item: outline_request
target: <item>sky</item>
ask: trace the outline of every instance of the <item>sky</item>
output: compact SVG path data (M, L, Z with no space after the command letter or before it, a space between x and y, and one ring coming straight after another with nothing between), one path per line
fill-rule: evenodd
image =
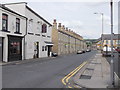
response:
M19 1L13 0L0 0L0 3L4 3L19 2L27 2L29 7L30 7L35 11L41 16L51 23L52 24L54 19L58 20L57 21L57 23L61 23L70 29L84 37L86 39L95 39L100 38L102 31L102 18L100 14L94 14L95 12L100 13L104 13L103 18L104 16L104 22L103 22L104 27L103 32L105 34L111 33L110 28L110 0L43 0L17 0ZM117 2L120 0L114 0L114 33L118 33L118 7Z

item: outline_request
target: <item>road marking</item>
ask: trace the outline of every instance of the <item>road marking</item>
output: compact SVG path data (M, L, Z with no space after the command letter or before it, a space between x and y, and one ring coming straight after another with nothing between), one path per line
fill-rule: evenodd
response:
M75 69L62 79L62 83L65 85L67 85L68 82L70 78L78 72L83 66L87 64L87 61L86 61L81 64ZM68 88L73 88L70 86L68 86Z
M65 80L66 78L79 68L79 66L75 69L62 79L63 84L66 85Z
M84 63L80 65L80 67L67 78L66 81L68 84L68 80L80 70L87 62L84 62Z
M73 88L70 86L68 86L68 88Z
M81 66L79 66L75 69L62 79L63 84L66 85L65 80L68 76L69 76Z

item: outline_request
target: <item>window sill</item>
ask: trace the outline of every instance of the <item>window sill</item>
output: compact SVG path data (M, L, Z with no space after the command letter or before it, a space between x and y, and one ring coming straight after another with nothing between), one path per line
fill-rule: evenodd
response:
M40 36L40 34L35 34L36 36Z
M10 31L5 30L1 30L2 32L6 32L10 33Z
M47 37L44 35L42 35L42 37Z
M46 37L50 38L52 37L48 36Z
M29 35L34 35L34 33L30 33L28 32Z
M17 34L21 34L23 33L15 32L13 33Z

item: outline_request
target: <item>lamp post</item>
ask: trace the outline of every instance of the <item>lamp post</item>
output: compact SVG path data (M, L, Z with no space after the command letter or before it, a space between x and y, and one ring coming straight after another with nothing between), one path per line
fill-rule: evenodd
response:
M113 51L113 0L110 1L110 6L111 10L110 8L111 14L111 86L114 87L114 65L113 56L114 58Z
M102 17L102 29L101 40L102 40L101 47L101 51L103 47L103 35L104 23L103 24L104 20L104 13L93 13L96 14L100 14Z

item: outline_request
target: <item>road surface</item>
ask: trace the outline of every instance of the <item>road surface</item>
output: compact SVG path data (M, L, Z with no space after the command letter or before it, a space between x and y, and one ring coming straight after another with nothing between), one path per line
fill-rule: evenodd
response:
M14 65L7 65L2 67L2 70L3 88L65 88L65 87L61 81L62 78L64 77L78 66L83 62L88 60L98 52L96 51L90 51L92 52L87 52L83 54L72 54L61 56L55 57L57 58L52 58L45 60L42 61L40 60L33 62L24 63L20 64L19 63Z

